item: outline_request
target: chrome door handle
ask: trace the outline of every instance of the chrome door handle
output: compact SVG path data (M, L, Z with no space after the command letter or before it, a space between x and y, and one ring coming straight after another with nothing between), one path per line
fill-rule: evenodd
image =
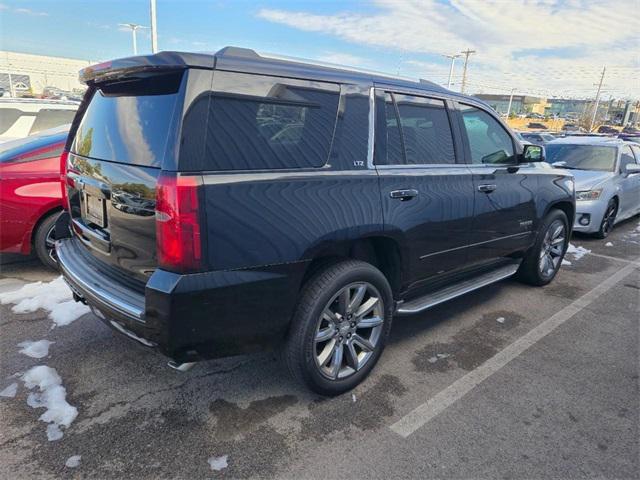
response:
M477 187L479 192L490 193L497 189L497 185L493 184L482 184Z
M395 190L390 192L389 194L392 199L399 199L400 201L404 201L409 200L417 196L419 192L414 189L406 189L402 190Z

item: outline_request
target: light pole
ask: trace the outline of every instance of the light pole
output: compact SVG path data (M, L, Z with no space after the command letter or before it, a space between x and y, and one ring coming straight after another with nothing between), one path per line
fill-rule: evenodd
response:
M605 74L606 70L606 65L602 71L600 80L598 86L596 96L594 109L589 128L589 132L592 131L596 120L601 91L603 84Z
M156 0L150 0L150 8L151 30L151 43L152 53L156 54L158 50L157 41L157 32L156 9Z
M514 93L516 89L514 88L512 88L510 94L508 105L508 107L506 115L506 118L508 121L510 113L511 110Z
M130 28L132 33L132 37L133 51L134 55L137 55L137 39L136 32L138 29L145 28L149 28L147 27L139 24L129 23L123 23L118 25L123 27Z
M460 54L454 54L452 55L442 55L446 58L450 58L451 60L450 68L447 87L449 89L451 88L453 72L454 68L455 59L460 57L462 55Z

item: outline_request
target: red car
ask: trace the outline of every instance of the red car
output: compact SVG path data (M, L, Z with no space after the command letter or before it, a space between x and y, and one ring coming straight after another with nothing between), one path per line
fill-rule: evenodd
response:
M56 219L62 208L62 192L60 182L60 158L68 135L69 125L52 129L21 139L0 144L0 252L30 254L33 250L45 265L55 268L56 262L53 252L53 231Z

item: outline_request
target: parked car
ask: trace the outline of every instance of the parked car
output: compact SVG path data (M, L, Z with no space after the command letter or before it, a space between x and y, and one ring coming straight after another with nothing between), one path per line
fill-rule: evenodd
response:
M318 393L336 395L354 387L367 376L384 351L394 315L409 315L515 274L528 284L545 285L555 277L566 249L575 211L572 175L544 163L542 146L522 146L489 105L428 82L413 82L362 72L263 57L248 49L226 48L213 55L169 52L112 61L80 72L90 89L71 130L65 169L69 228L56 228L58 263L77 300L87 303L107 325L173 358L175 368L186 369L191 362L269 347L281 350L293 375Z
M522 132L514 131L513 132L513 133L516 138L522 145L526 145L531 144L531 142L525 139Z
M599 238L606 238L616 223L640 213L640 145L615 139L598 137L570 137L552 142L546 146L547 159L553 166L570 169L574 176L576 184L576 212L574 230L592 234Z
M585 132L585 129L575 124L569 123L567 123L563 125L562 130L564 132L574 132L578 133L581 132Z
M527 126L527 128L534 129L543 130L547 130L548 128L547 126L541 123L537 122L530 122Z
M523 132L522 137L529 142L533 144L540 145L544 145L552 141L556 140L556 137L550 134L542 132Z
M616 128L606 125L602 125L597 129L597 133L604 134L612 134L616 135L620 133Z
M71 123L71 122L80 103L67 101L18 98L0 98L0 142L23 138L48 129Z
M640 134L640 129L637 128L632 126L627 126L622 129L622 133L629 134Z
M622 140L635 143L640 144L640 133L636 134L632 134L620 133L617 137Z
M537 113L533 112L526 115L526 118L539 119L544 119L545 117L544 115Z
M53 254L53 228L57 217L62 209L62 191L60 183L60 159L68 133L70 125L65 125L22 139L3 143L0 147L0 251L4 253L18 253L27 255L34 251L42 262L49 267L55 268L56 264Z

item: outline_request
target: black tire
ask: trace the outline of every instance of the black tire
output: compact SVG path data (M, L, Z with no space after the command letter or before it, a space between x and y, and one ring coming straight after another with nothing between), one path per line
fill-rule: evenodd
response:
M530 285L538 286L542 286L551 282L557 273L560 267L568 246L569 242L568 234L569 230L568 220L566 215L562 210L552 209L543 220L533 247L527 252L517 273L519 280ZM548 248L544 241L547 234L553 225L554 230L560 222L564 228L564 242L560 250L560 254L556 266L548 271L542 271L541 266L543 248Z
M33 236L33 246L36 254L41 262L47 267L56 270L58 269L57 262L52 252L53 245L51 235L55 226L55 223L60 212L55 212L43 218L38 225Z
M596 238L602 239L606 238L613 229L618 209L618 203L616 199L612 198L608 203L600 225L599 230L592 235Z
M304 285L293 317L284 350L284 359L292 376L318 394L330 396L339 395L353 388L363 381L371 371L379 359L387 341L392 322L394 303L391 289L385 276L373 266L365 262L354 260L345 260L325 266L314 273ZM354 284L359 282L372 287L382 300L379 311L383 313L383 322L378 332L375 347L363 365L344 378L328 378L318 362L318 350L323 348L316 342L316 334L322 325L325 309L337 303L330 303L341 291ZM343 348L348 356L348 344L346 339ZM344 369L349 370L348 361L344 359L345 364ZM350 322L341 316L340 321L345 321L345 325ZM357 335L353 333L353 338L349 335L352 343ZM335 329L335 335L341 334L339 329Z

